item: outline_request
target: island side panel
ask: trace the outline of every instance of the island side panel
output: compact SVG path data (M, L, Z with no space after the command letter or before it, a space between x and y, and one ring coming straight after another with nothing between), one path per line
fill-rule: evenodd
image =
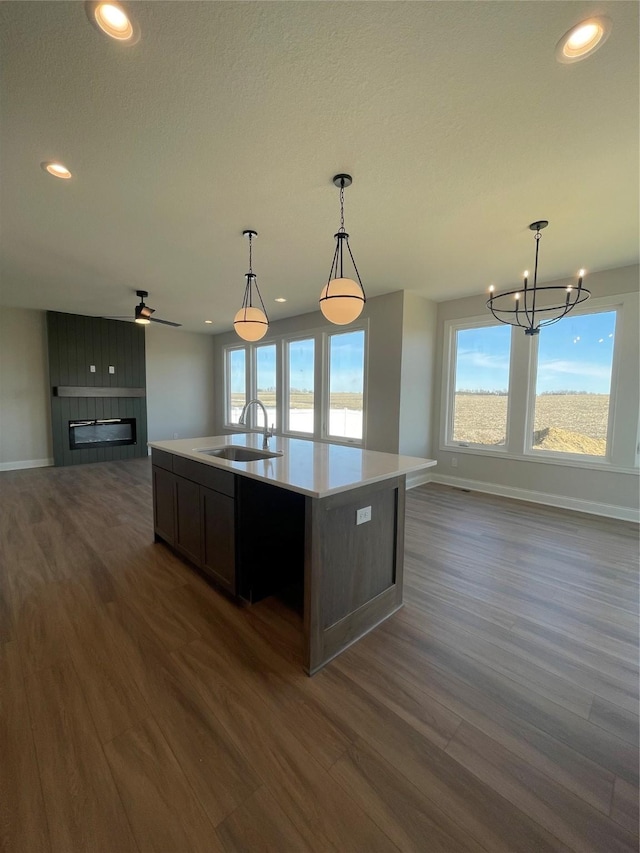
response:
M311 675L343 650L397 610L402 604L404 541L404 519L405 477L399 477L320 499L307 498L305 526L305 611L304 615L305 649L305 669ZM371 506L371 521L356 526L357 509Z

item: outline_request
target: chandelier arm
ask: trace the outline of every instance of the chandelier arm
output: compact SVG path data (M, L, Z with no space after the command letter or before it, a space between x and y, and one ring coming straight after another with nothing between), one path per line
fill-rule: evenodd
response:
M334 253L332 264L330 270L329 276L327 282L327 296L328 294L328 287L332 279L337 278L337 261L338 257L340 240L336 236L336 247Z
M537 328L535 323L536 315L536 306L537 284L538 262L540 242L542 237L539 227L534 236L536 244L534 272L532 311L532 318L529 320L531 328Z
M525 277L525 282L523 296L523 306L524 312L527 322L528 326L525 326L521 323L517 324L522 328L526 328L533 327L535 316L535 289L534 292L534 305L533 316L530 316L529 312L528 299L530 291L529 291L527 282Z
M269 321L265 305L261 295L257 281L257 276L254 276L255 289L258 295L262 309L268 325Z
M251 295L250 290L250 279L248 274L246 277L247 278L244 295L241 308L245 311L245 318L246 316L246 311L248 307L251 307L250 302Z
M346 242L350 257L361 289L366 302L366 296L360 275L352 252L349 244L349 240L347 236Z

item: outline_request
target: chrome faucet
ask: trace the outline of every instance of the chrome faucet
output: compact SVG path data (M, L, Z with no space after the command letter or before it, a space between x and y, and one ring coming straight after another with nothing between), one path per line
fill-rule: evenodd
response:
M268 418L266 409L263 403L258 399L252 399L245 404L239 418L239 424L246 425L246 415L248 410L251 405L256 404L262 409L264 420L263 447L265 450L269 448L268 439L273 436L273 424L270 431L268 425Z

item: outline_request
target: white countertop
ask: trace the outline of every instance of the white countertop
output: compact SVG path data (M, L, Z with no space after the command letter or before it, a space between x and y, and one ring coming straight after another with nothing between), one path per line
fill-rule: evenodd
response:
M398 476L435 466L436 460L371 451L355 447L275 436L269 439L269 450L283 452L281 456L249 462L232 461L203 454L197 450L232 445L262 449L262 433L247 433L197 438L148 442L149 447L160 450L316 498L320 498Z

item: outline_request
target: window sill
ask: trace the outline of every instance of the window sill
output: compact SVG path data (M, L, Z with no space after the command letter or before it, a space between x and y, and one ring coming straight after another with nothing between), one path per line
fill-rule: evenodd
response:
M472 446L463 446L451 444L441 444L438 449L442 452L475 455L523 462L547 464L594 470L612 473L634 474L638 475L640 471L639 467L628 467L614 466L604 458L600 461L595 458L557 455L552 456L549 452L537 452L533 451L523 454L516 454L503 450L492 449L488 447Z

